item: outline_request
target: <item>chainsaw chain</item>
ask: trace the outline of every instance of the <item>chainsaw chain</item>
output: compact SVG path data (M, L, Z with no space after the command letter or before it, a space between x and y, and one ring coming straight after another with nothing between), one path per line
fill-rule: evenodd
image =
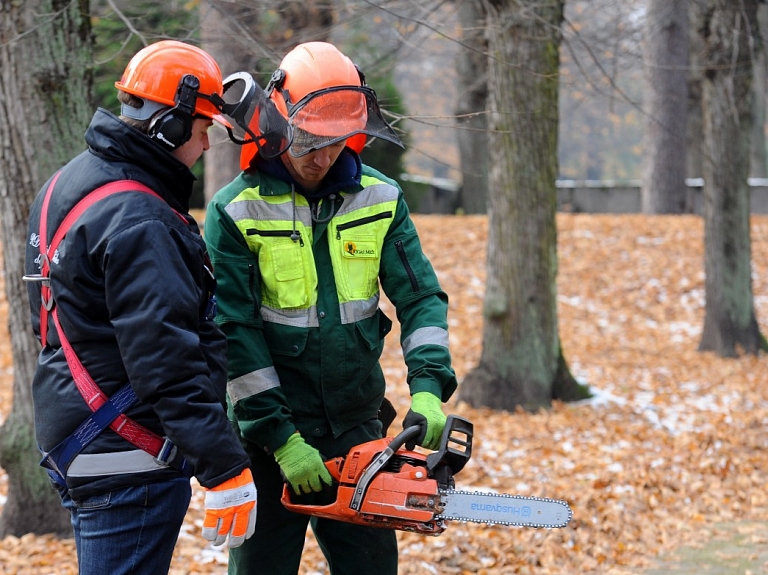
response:
M521 527L548 528L558 528L563 527L569 523L572 518L573 513L569 506L565 505L568 507L568 517L563 523L559 524L545 525L521 522L495 521L485 521L471 518L457 517L449 517L439 514L434 519L478 523L486 524L490 526L499 525ZM564 501L555 499L531 496L502 494L492 493L494 497L514 499L517 500L530 500L544 502L565 503ZM444 495L449 496L453 494L464 495L489 495L488 492L457 490L451 490L439 489L440 496Z

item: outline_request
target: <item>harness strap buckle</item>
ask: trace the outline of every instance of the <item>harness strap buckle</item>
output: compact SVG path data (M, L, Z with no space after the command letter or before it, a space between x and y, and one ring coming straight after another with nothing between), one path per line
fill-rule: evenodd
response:
M164 442L158 453L154 458L155 463L163 467L169 467L171 463L175 458L177 453L177 448L168 437L164 437Z
M52 291L49 285L44 283L41 287L41 297L42 305L46 311L50 312L54 305L54 300Z

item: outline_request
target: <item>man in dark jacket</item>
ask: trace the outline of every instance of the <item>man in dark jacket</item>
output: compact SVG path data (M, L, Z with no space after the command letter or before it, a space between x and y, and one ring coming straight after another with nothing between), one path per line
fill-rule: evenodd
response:
M267 89L278 110L291 124L294 138L287 152L272 160L255 153L255 146L243 147L244 171L209 202L204 233L219 280L219 321L228 337L229 410L250 455L259 497L259 524L253 537L229 554L229 572L234 575L295 575L299 568L309 517L288 511L280 504L284 476L295 493L313 497L333 483L322 459L346 455L351 447L382 437L382 424L377 415L384 399L385 381L379 361L391 322L379 308L380 285L396 309L412 402L402 424L421 427L419 445L434 450L438 447L446 419L441 407L457 387L448 347L447 298L422 248L398 183L361 163L359 153L367 135L401 143L381 116L375 94L351 60L329 43L311 42L297 46L282 61ZM397 575L398 555L395 531L312 517L311 525L333 575Z
M195 476L206 492L203 536L217 545L238 546L254 532L256 492L247 457L225 414L226 339L215 323L215 281L200 230L188 210L194 176L190 169L209 146L207 131L213 120L224 122L223 82L218 65L206 52L182 42L164 41L146 47L134 56L117 85L122 106L120 118L99 108L84 136L89 148L69 162L47 182L31 207L26 267L33 328L42 345L33 385L36 431L43 462L71 515L81 575L166 573L191 496L190 477ZM78 212L72 208L90 193L116 181L114 190ZM65 237L57 244L56 230Z

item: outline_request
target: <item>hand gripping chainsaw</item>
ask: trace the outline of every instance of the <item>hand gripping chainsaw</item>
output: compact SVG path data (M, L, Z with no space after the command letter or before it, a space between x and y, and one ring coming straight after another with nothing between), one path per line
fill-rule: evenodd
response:
M454 475L463 469L471 454L473 425L465 419L450 414L438 450L428 455L409 450L403 445L419 436L420 426L410 426L395 437L387 437L362 444L351 449L347 455L329 460L325 463L335 482L329 492L308 502L304 495L296 496L288 484L283 488L282 503L288 509L295 512L358 524L408 531L437 536L446 529L445 520L525 527L550 528L564 528L572 518L572 511L565 501L545 498L459 490L455 490Z

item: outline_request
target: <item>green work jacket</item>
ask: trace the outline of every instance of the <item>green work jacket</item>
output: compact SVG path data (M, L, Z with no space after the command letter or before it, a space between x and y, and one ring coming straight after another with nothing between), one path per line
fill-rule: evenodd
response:
M296 430L307 436L338 435L376 416L386 389L379 361L392 322L379 308L380 287L394 305L401 328L401 343L411 394L426 390L446 401L457 387L448 347L447 315L448 299L423 251L399 185L365 165L357 181L312 205L287 182L255 170L247 170L216 194L206 209L205 238L217 277L218 321L228 338L228 409L244 438L271 452L281 447Z

